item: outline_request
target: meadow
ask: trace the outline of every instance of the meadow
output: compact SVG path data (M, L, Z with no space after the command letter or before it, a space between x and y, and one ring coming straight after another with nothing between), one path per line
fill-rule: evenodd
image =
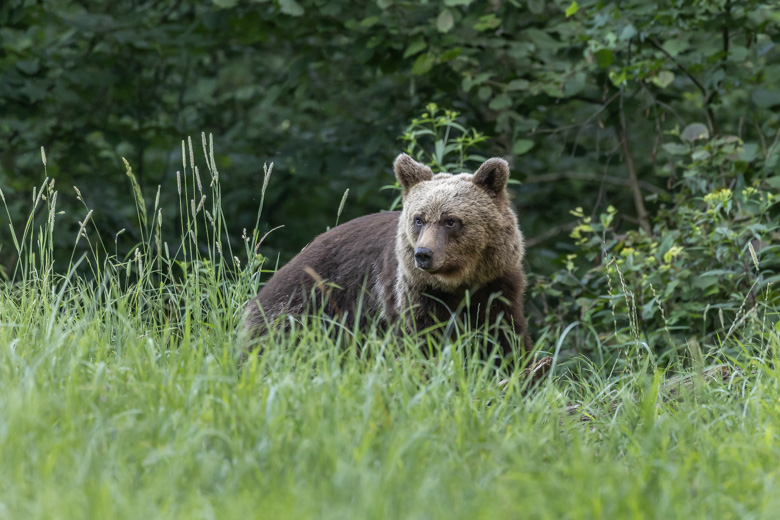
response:
M675 360L662 364L640 341L602 345L610 354L598 359L562 354L575 323L533 331L538 345L526 361L552 356L551 375L534 385L520 373L473 354L475 344L489 341L477 331L463 331L450 341L433 345L435 357L420 355L426 337L349 330L327 319L313 316L288 334L274 334L262 356L247 355L237 329L245 303L274 264L255 253L264 236L246 232L241 250L229 250L221 200L222 187L210 144L203 140L206 170L195 170L192 142L183 147L184 165L177 189L180 203L176 213L144 198L128 164L127 180L136 194L139 242L129 255L117 252L117 236L99 236L89 206L77 231L57 228L57 190L48 176L32 195L30 216L0 253L17 252L19 261L0 289L0 518L775 518L780 510L780 372L774 362L780 343L776 308L766 302L737 322L704 353L687 344ZM54 235L73 232L71 265L54 265ZM164 243L160 231L165 225L182 229L180 243ZM721 365L724 377L705 378L705 368ZM272 181L271 168L265 168L262 190Z

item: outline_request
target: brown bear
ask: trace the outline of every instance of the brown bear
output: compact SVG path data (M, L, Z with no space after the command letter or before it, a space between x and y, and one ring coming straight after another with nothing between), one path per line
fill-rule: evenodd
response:
M474 174L433 174L432 169L401 153L394 162L394 172L402 187L403 210L367 215L345 223L320 235L274 275L248 305L245 316L245 328L251 336L259 336L282 315L301 315L316 306L331 316L341 317L352 323L356 313L361 326L371 317L377 317L390 326L400 322L409 330L422 331L449 320L455 312L467 316L473 326L504 324L498 337L504 356L510 356L513 344L527 348L531 346L523 308L525 277L521 265L524 253L523 238L506 192L509 175L508 162L499 158L487 159Z

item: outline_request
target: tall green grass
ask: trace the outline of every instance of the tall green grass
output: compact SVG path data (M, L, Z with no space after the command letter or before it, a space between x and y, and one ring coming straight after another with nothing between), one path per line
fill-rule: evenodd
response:
M183 164L177 189L180 196L178 223L163 220L159 203L145 200L127 165L128 180L136 196L142 240L128 255L117 256L115 237L99 237L87 206L68 269L55 270L51 236L56 232L57 193L48 178L36 192L30 217L13 243L21 260L0 292L0 518L775 518L780 510L780 374L774 363L779 341L775 308L752 314L728 339L741 355L692 356L669 369L691 378L674 397L650 358L631 350L628 369L614 371L608 362L556 358L555 374L534 389L518 374L509 374L469 354L478 335L464 332L429 359L419 354L420 338L369 331L358 336L316 316L289 334L274 333L262 356L246 356L237 330L244 304L257 288L263 262L255 250L263 237L254 232L244 233L242 250L231 251L221 207L221 186L210 143L203 137L204 173L196 169L192 143L183 143ZM731 368L726 381L707 382L685 366L727 362ZM540 353L559 354L566 332L547 331L538 339ZM180 243L166 244L161 227L179 225ZM267 167L261 192L270 179Z

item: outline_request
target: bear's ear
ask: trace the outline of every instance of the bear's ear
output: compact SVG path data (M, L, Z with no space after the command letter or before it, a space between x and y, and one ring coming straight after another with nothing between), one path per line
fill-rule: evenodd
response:
M417 184L424 181L431 180L433 176L433 172L429 167L418 162L405 153L401 153L395 160L393 166L396 177L400 183L405 194L412 187Z
M507 161L501 158L492 158L485 161L473 175L472 182L476 185L488 192L492 196L497 197L505 195L505 189L509 176L509 166Z

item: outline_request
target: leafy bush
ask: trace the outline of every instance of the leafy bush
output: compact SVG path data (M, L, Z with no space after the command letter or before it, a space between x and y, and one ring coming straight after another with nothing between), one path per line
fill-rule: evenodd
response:
M472 149L487 141L487 137L473 128L468 129L457 121L460 114L454 110L442 109L435 103L429 103L420 117L413 119L401 138L407 145L405 150L407 154L428 165L435 170L449 172L460 172L469 161L481 162L485 160L485 156L474 153ZM425 147L432 147L433 151L428 151Z
M487 140L487 136L479 132L474 128L467 128L457 120L462 118L459 112L441 107L434 103L429 103L421 115L413 119L399 138L407 144L404 151L418 161L431 167L434 172L459 173L465 171L469 162L480 163L485 160L485 156L478 154L475 149ZM395 189L398 193L391 206L393 210L401 204L400 183L396 180L394 184L382 187L382 189Z
M777 318L767 314L767 303L777 304L780 294L775 284L779 279L780 253L777 244L779 226L777 200L766 181L780 154L777 143L759 153L759 147L733 136L709 138L705 125L694 125L670 133L680 141L665 145L670 160L659 173L667 175L675 190L668 201L661 202L653 221L652 235L639 228L621 232L619 213L611 206L597 217L587 216L581 207L571 212L579 221L571 233L578 251L567 256L566 266L547 278L540 278L532 290L543 312L540 322L557 329L576 319L582 325L571 346L586 355L628 345L647 347L659 356L659 360L677 356L686 348L695 356L700 343L710 347L724 345L739 325L756 320L761 328Z

